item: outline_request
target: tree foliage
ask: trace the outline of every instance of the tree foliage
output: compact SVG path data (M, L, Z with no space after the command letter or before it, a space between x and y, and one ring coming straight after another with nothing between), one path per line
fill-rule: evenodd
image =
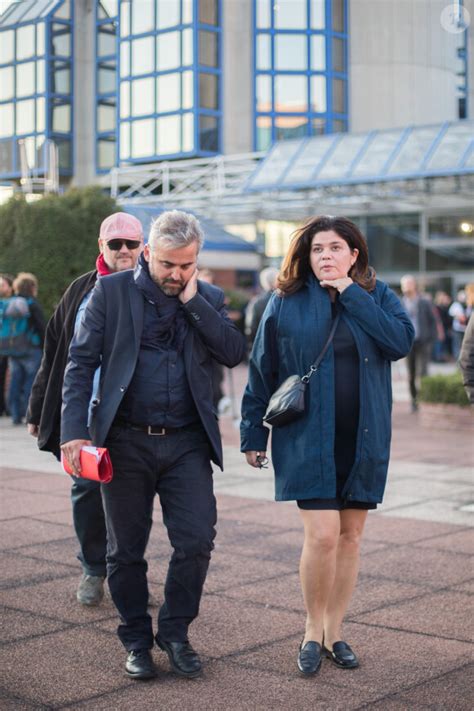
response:
M27 202L23 196L14 196L0 207L0 272L7 272L15 275L20 271L32 272L39 279L38 299L49 317L65 290L76 277L94 268L98 252L97 242L100 225L103 219L118 209L114 200L105 194L97 187L74 188L62 195L50 195L34 202Z

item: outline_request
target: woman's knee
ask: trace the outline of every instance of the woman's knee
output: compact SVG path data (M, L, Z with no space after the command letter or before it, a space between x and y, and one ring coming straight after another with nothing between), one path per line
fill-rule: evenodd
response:
M328 554L334 551L338 544L338 532L332 529L324 529L318 528L316 529L310 529L305 531L305 546L311 550L313 550L321 554Z
M359 552L362 536L363 528L359 527L352 527L345 529L343 528L340 533L339 540L339 547L352 552Z

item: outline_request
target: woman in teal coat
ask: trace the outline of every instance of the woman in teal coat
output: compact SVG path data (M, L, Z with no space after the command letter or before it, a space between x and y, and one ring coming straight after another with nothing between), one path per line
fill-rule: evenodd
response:
M300 577L307 614L305 634L298 653L298 668L303 675L317 672L324 654L341 668L354 668L359 665L356 655L341 635L342 622L357 580L360 542L368 511L382 501L388 468L391 432L391 361L404 357L409 352L414 336L413 326L395 294L383 283L377 280L369 264L366 241L355 224L345 218L315 217L295 233L279 277L278 289L267 306L256 337L249 365L249 380L242 403L241 448L251 466L260 467L265 459L269 430L262 422L271 395L288 376L306 373L324 347L334 319L339 316L334 338L318 370L308 383L305 415L289 424L272 429L272 457L275 473L276 500L297 500L304 527L304 541L300 565Z

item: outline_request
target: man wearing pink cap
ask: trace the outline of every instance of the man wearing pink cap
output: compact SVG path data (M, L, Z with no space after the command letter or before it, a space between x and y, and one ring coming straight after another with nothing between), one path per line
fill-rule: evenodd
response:
M62 384L71 340L77 329L98 277L134 268L143 247L143 230L139 220L123 211L109 216L102 222L98 241L100 253L96 262L96 269L77 278L65 292L47 326L42 361L31 391L27 415L28 432L38 439L39 449L51 452L60 459L60 419L62 399ZM99 483L74 477L71 494L74 525L80 548L78 557L82 565L83 573L77 592L77 600L84 605L98 605L103 597L106 572L106 529Z

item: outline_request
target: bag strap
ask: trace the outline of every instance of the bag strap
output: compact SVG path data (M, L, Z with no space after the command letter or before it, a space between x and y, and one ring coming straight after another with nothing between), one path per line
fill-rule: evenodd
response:
M326 353L335 334L336 329L340 318L340 312L338 312L335 318L330 332L326 342L320 354L314 364L310 366L308 373L301 377L301 382L308 383L310 379L314 372L316 372Z

